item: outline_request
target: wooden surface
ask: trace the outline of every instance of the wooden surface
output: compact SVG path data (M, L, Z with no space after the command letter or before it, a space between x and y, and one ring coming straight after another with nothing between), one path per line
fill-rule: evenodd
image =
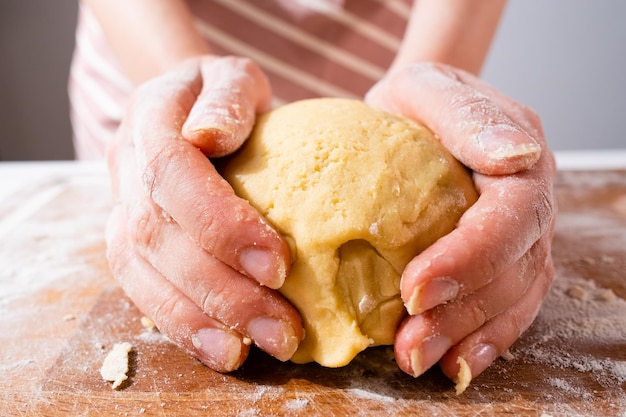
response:
M416 380L398 371L389 348L370 349L345 368L331 369L278 362L255 350L241 370L225 375L215 373L173 346L165 337L142 327L141 315L113 282L104 257L103 234L110 198L106 173L101 166L65 164L0 165L0 415L15 416L91 415L100 416L150 415L169 416L224 415L258 416L407 415L626 416L626 171L569 171L559 173L556 188L560 210L553 250L558 278L536 322L511 350L513 359L500 359L474 382L463 395L456 396L451 382L436 368ZM116 392L99 376L99 368L112 344L123 341L132 343L130 379Z

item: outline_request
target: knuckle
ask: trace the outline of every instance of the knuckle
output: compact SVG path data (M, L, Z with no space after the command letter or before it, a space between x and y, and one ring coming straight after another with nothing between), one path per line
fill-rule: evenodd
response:
M154 152L153 156L145 161L145 164L140 164L138 168L142 171L141 176L142 182L149 196L153 197L158 190L159 178L167 174L166 170L173 160L184 160L184 155L187 151L186 146L186 142L182 140L168 140L163 143L159 149Z
M223 314L220 314L220 310L228 306L227 297L225 296L228 292L228 287L219 281L213 281L210 288L206 292L201 299L199 304L205 313L212 317L218 318L222 321L228 322L225 318Z
M538 192L537 196L534 200L533 206L533 210L536 218L540 236L542 236L549 232L552 228L553 220L555 213L556 207L551 189L539 186L537 188Z
M206 315L238 331L244 331L247 325L254 316L266 314L270 311L281 310L281 305L265 287L259 286L230 268L223 266L223 270L218 268L207 272L209 283L202 288L202 294L197 301L197 305L201 308Z
M484 124L483 120L489 120L491 124L503 119L503 114L489 98L478 91L470 88L465 88L465 92L461 94L457 94L451 97L449 105L450 111L458 115L461 120L465 120L468 125L479 123L473 127L476 129L482 128Z
M218 241L221 234L220 231L220 223L214 213L208 213L202 217L202 220L198 228L197 240L202 247L212 253L220 246Z
M164 297L159 299L160 302L152 307L152 312L151 317L153 321L162 327L163 325L172 321L172 317L179 317L179 310L184 310L183 301L178 297Z
M237 249L241 246L246 227L259 222L255 212L248 207L241 204L234 195L227 196L221 195L210 199L205 206L197 215L195 232L193 236L200 246L223 261L233 258L237 255Z
M150 207L146 204L138 204L134 209L129 217L129 230L131 234L133 242L140 248L152 249L158 247L159 227L159 223L163 220L163 216L157 213L156 212L154 207Z
M482 305L481 301L476 300L467 305L464 313L466 317L470 322L475 329L480 327L490 318L486 310Z

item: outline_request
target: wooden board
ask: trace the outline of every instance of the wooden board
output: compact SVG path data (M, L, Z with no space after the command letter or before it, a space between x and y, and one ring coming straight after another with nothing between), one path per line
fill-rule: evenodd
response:
M279 362L255 350L242 369L225 375L213 372L171 344L166 338L141 326L141 315L112 280L105 260L104 227L111 199L104 169L76 165L59 167L46 165L39 172L0 192L0 368L3 380L0 386L1 415L77 415L119 416L128 415L192 416L197 415L285 416L408 415L625 416L626 408L626 171L559 172L556 189L560 209L553 251L558 278L534 326L512 347L513 360L499 360L476 380L462 396L455 395L452 383L435 367L417 380L398 370L390 348L369 349L346 368L333 369ZM129 378L118 391L100 378L99 369L112 344L123 341L132 343ZM0 185L20 177L18 169L0 165Z

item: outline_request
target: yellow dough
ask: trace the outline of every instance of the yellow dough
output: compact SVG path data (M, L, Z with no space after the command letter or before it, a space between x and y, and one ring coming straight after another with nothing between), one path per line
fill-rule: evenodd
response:
M248 142L225 166L223 173L238 195L250 201L291 243L293 265L280 292L296 306L304 320L306 335L291 361L298 363L315 361L324 366L335 367L346 365L361 351L372 345L392 344L397 326L406 313L399 295L400 276L408 261L442 236L451 231L462 214L478 198L468 171L444 149L429 130L408 119L392 115L355 100L325 98L300 101L279 108L260 117Z

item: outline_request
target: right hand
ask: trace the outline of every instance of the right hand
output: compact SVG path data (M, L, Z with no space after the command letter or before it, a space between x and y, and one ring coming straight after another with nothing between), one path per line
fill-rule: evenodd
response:
M188 61L178 68L139 87L133 96L125 117L108 151L108 164L113 185L114 207L107 226L107 255L113 274L127 294L144 314L151 318L165 335L213 369L222 372L234 371L245 361L251 342L278 359L287 360L293 355L304 335L300 314L275 289L281 286L289 270L289 250L285 241L260 214L244 200L238 197L213 166L208 157L222 156L234 152L250 134L257 113L268 110L271 97L269 83L260 69L248 59L203 57Z
M440 141L458 160L471 169L479 199L462 216L455 229L415 257L404 270L401 283L402 297L410 315L399 328L395 342L396 359L402 370L417 377L438 362L446 375L459 382L461 357L469 366L472 378L478 375L515 342L534 320L554 278L551 248L556 211L553 194L554 158L546 142L539 118L532 110L508 97L469 73L443 64L422 62L409 65L383 80L367 94L369 104L421 121L436 134Z

